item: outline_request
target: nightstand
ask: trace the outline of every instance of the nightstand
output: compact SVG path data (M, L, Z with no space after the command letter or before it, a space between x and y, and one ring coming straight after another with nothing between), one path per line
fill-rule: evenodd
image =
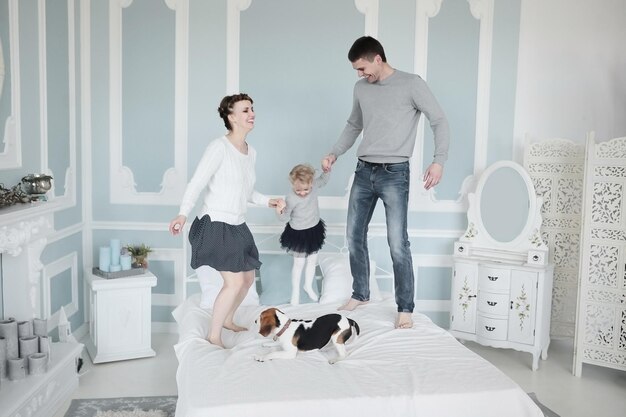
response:
M151 347L151 288L157 284L157 277L147 270L144 274L121 278L109 279L102 278L90 273L86 277L89 294L89 329L90 337L86 344L88 352L94 363L107 362L155 356L155 352Z

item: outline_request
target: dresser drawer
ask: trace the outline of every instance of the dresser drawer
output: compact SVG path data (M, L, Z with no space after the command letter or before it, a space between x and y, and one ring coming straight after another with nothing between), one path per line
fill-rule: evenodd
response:
M508 319L496 319L488 317L478 314L477 319L477 323L476 332L478 337L486 338L493 340L506 340L507 336Z
M478 307L479 311L492 315L508 316L509 295L505 293L494 293L483 291L479 291L478 298Z
M508 292L510 285L510 279L511 271L508 269L485 267L481 266L478 270L478 281L479 289L486 291L504 292Z

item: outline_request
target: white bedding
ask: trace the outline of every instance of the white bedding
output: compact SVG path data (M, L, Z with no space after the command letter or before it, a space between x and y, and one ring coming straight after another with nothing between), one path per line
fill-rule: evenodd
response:
M279 417L368 416L487 417L538 417L544 415L519 386L495 367L462 345L444 330L433 324L429 318L419 313L413 315L414 329L394 330L395 304L390 298L362 306L347 315L357 321L361 329L361 337L347 345L349 357L332 366L326 361L336 354L329 346L320 351L299 353L296 359L271 361L262 363L253 360L253 355L267 351L261 344L270 340L260 337L254 321L265 306L241 306L235 318L237 323L248 326L251 331L239 333L223 331L224 342L230 349L217 348L205 340L209 327L210 311L198 308L198 297L192 297L176 309L173 314L179 325L179 343L174 346L179 363L177 374L178 394L176 417ZM306 304L298 306L277 306L292 318L307 319L335 311L338 304Z

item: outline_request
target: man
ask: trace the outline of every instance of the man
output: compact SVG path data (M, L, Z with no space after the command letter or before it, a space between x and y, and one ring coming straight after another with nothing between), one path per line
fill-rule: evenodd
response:
M414 308L414 278L407 224L410 170L409 161L414 149L418 122L421 114L425 114L434 133L435 149L433 161L424 174L424 186L427 190L437 185L441 179L449 145L449 129L447 120L442 110L426 84L419 76L396 70L387 63L383 47L375 38L364 36L355 41L348 54L348 58L361 79L355 84L353 96L353 108L343 132L331 151L322 161L322 169L326 172L330 171L337 158L351 148L362 131L364 136L357 150L358 161L350 194L347 223L347 234L353 283L353 293L351 299L339 310L351 310L369 301L369 256L367 242L367 230L378 198L383 201L386 215L387 236L393 264L395 295L398 313L395 328L411 328L413 324L411 316Z

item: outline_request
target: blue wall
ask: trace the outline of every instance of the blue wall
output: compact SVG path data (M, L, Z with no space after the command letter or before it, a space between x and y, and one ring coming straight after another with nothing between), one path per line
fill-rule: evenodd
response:
M215 108L227 92L229 76L237 75L239 89L254 97L257 123L248 140L257 150L257 190L276 196L288 191L287 173L294 164L308 161L316 167L338 137L351 110L351 97L356 75L345 55L354 39L364 34L366 19L351 0L252 0L250 7L239 14L239 67L227 73L227 0L189 0L188 20L177 20L185 10L170 10L164 1L136 0L121 11L121 45L111 45L110 1L96 0L89 2L74 2L76 47L76 98L86 93L88 109L76 101L77 204L55 213L55 230L79 229L46 249L42 257L47 263L76 250L86 271L97 261L96 248L115 236L128 244L143 242L154 248L154 269L160 280L154 290L154 322L169 322L177 297L175 281L189 275L186 239L168 236L167 223L178 211L178 198L159 197L167 171L176 164L176 150L183 153L182 189L208 142L226 132ZM472 15L466 0L445 0L438 14L429 20L427 70L426 79L449 117L452 133L449 160L435 198L455 202L465 179L474 174L480 23ZM514 107L519 26L520 0L497 0L494 11L487 162L512 158ZM48 46L47 77L48 111L48 164L57 179L57 196L64 193L65 169L70 165L69 134L70 101L68 96L69 72L67 63L68 3L46 1L46 37L50 43L61 40L62 48ZM418 300L448 301L450 290L450 265L444 260L452 254L453 243L467 225L463 210L440 211L416 208L410 213L409 224L412 252L425 263L415 265L417 275L416 296ZM0 183L13 184L27 172L40 170L40 101L37 0L19 1L22 119L23 162L20 169L0 170ZM416 2L408 0L380 0L376 35L385 46L389 63L399 70L414 72ZM282 226L269 209L251 208L248 217L270 274L261 274L265 289L288 284L290 258L278 254L277 232ZM355 163L354 148L339 159L323 195L331 200L321 217L341 229L347 212L338 203L344 194ZM122 202L115 202L111 191L119 188L110 166L112 138L120 139L122 162L133 174L134 194ZM370 251L383 275L392 269L384 232L371 236ZM121 54L121 90L119 103L111 101L111 53ZM429 164L433 150L432 135L426 123L422 162L412 167L417 173ZM0 34L7 57L7 0L0 0ZM80 51L88 52L89 85L80 77ZM68 299L62 288L56 288L51 303L55 307ZM111 131L112 111L121 113L121 130ZM379 206L371 223L383 228L384 214ZM186 70L187 90L178 85L180 67ZM83 322L82 311L71 318L74 328ZM188 60L180 59L180 45L188 45ZM0 103L0 116L6 107L6 84ZM85 138L80 133L85 119L91 123ZM344 244L341 234L330 238L339 248ZM83 188L80 178L87 173L92 182ZM89 39L81 38L81 22L88 29ZM85 22L79 7L85 4L89 7ZM82 153L83 141L88 141L88 152ZM444 261L428 263L429 255ZM177 134L177 125L186 127L182 135ZM84 202L90 210L82 214ZM432 315L446 316L440 310ZM420 183L412 184L417 193Z

